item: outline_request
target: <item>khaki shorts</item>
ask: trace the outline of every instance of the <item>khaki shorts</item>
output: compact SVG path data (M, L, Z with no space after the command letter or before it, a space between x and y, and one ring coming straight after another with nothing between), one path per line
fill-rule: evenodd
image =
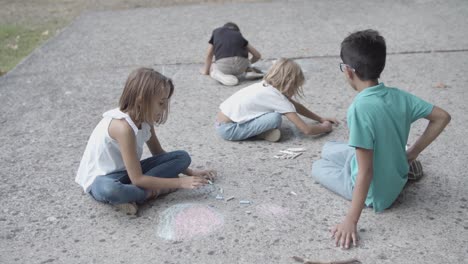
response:
M246 71L250 66L250 62L248 58L240 57L227 57L229 58L225 58L217 60L213 65L216 69L217 70L225 74L237 76L242 74L246 72Z

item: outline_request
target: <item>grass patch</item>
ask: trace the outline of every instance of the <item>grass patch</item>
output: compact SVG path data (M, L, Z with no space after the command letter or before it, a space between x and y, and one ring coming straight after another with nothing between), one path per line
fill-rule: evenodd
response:
M51 36L54 33L43 28L32 29L17 25L0 25L0 75L4 74L13 68L25 57L29 54L37 47Z

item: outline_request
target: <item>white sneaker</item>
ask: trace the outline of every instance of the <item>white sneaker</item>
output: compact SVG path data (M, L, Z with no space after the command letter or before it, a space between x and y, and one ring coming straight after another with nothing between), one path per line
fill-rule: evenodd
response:
M281 135L281 131L278 129L272 129L258 135L257 137L271 142L276 142L280 140Z
M246 72L245 75L245 79L248 80L253 80L260 79L264 77L264 74L263 73L251 72Z
M232 75L225 74L215 68L210 72L210 76L214 79L218 81L224 85L229 86L233 86L238 84L239 82L238 78L236 76Z
M117 204L113 206L119 210L117 211L120 211L127 214L128 215L136 215L138 211L138 206L135 204L137 203L125 203L121 204Z

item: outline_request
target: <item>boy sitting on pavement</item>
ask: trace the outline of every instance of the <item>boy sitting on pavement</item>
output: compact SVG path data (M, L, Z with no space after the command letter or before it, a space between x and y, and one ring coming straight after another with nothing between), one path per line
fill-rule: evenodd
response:
M263 73L250 65L261 59L261 55L242 35L238 26L235 23L229 22L223 26L214 30L210 39L204 67L201 71L202 74L209 75L214 79L223 84L229 86L237 85L239 82L239 77L244 77L247 79L259 79L263 77ZM249 61L249 52L252 56ZM213 55L215 58L215 63L213 63Z
M340 55L343 62L339 66L351 87L358 92L347 113L347 118L349 130L349 143L328 142L324 146L322 152L322 159L315 162L312 167L312 176L325 187L351 201L351 206L344 220L332 229L332 234L335 239L335 245L344 248L349 248L351 241L355 247L357 243L357 224L364 205L373 207L376 212L382 211L391 206L401 192L408 180L408 175L416 176L415 180L422 175L422 169L416 158L444 129L452 117L445 111L407 92L394 88L386 87L383 83L379 83L378 79L385 66L386 54L386 46L384 38L375 30L365 30L350 34L341 44L341 51ZM411 124L422 117L430 121L423 134L406 150L407 142ZM410 171L417 168L421 171Z

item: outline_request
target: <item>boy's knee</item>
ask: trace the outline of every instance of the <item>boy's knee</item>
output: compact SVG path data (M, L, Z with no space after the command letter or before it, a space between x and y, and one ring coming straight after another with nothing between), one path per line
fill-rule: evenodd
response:
M321 182L322 176L323 176L321 172L322 171L321 168L323 167L322 160L318 160L314 162L313 161L311 172L312 177L315 181L320 182Z

